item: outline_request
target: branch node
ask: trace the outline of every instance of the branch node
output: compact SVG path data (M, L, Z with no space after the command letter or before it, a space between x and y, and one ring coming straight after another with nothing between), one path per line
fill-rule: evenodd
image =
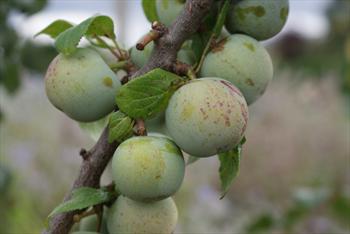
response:
M86 149L82 148L79 153L80 155L83 159L84 160L88 160L88 159L90 156L90 154Z
M160 31L152 30L144 36L138 41L136 45L136 49L141 50L141 51L144 50L145 46L151 42L159 38L162 35L158 32Z
M157 40L161 37L168 31L167 27L163 24L157 21L154 21L152 24L152 30L140 39L138 43L136 44L136 48L141 51L144 50L145 46L151 42Z
M178 60L177 60L175 64L173 64L173 68L172 69L174 73L181 76L185 76L187 75L189 70L193 70L192 69L191 65L184 63Z
M151 26L153 30L160 32L162 34L163 34L168 31L167 27L163 24L158 21L154 21L152 24L152 26Z

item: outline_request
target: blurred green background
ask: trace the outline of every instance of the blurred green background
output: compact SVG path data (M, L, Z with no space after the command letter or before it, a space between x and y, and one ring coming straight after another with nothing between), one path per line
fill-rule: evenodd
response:
M223 200L219 200L218 161L216 157L201 160L187 167L185 180L181 189L175 196L180 216L176 233L350 233L350 27L350 1L292 0L289 19L285 30L277 37L264 43L271 54L275 69L274 80L263 97L250 108L250 120L247 132L247 142L244 146L240 173L229 193ZM77 124L51 106L45 95L43 80L45 68L56 53L50 40L43 36L34 41L32 35L57 18L63 18L77 23L96 13L108 14L115 19L119 40L127 46L132 46L140 36L149 30L149 25L142 14L140 1L110 1L24 0L0 0L0 233L39 233L45 224L47 214L61 201L77 173L81 159L78 154L80 147L89 148L94 144L94 140L81 130ZM308 9L321 4L316 13L323 20L315 21ZM108 168L102 181L106 185L110 180L110 173ZM310 33L317 27L321 32Z

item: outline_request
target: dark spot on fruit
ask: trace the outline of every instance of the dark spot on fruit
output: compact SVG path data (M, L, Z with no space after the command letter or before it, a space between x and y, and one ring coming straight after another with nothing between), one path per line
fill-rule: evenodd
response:
M288 8L283 8L285 7L281 8L280 13L280 19L281 19L283 23L286 22L288 14Z
M161 177L161 175L157 175L156 177L155 175L155 179L160 179Z
M230 125L231 127L231 124L229 120L229 117L226 115L223 116L223 117L225 121L225 126L229 127Z
M253 52L255 52L255 48L253 44L248 42L245 42L243 43L246 48Z
M208 114L205 112L203 108L200 108L200 110L203 116L203 118L205 121L208 117Z
M111 78L110 77L106 77L104 78L103 79L103 84L108 87L112 87L113 86L113 82Z
M250 86L254 86L255 84L252 79L249 78L245 80L245 83Z
M253 14L257 17L261 17L265 15L266 13L264 7L260 6L249 6L251 7L243 8L238 7L236 8L236 12L238 16L238 18L242 21L244 21L247 14Z
M223 39L216 44L212 49L211 52L214 53L219 52L223 50L227 41L227 38L225 38Z

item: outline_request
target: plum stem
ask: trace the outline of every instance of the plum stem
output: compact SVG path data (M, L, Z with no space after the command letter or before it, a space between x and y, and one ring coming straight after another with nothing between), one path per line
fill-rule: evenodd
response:
M98 36L96 36L95 39L109 50L118 60L123 58L122 57L122 56L118 50L116 51L107 43L100 37Z
M142 119L137 119L135 120L136 124L136 134L139 136L147 136L147 132L145 124L145 121Z

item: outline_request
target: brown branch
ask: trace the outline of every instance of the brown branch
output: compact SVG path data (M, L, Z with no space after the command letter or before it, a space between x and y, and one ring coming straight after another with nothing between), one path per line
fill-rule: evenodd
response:
M156 68L162 68L166 70L173 71L173 65L176 60L177 52L181 47L185 40L187 40L193 33L197 31L205 15L209 10L214 0L188 0L185 5L185 9L181 13L165 34L157 40L155 40L155 47L147 64L137 71L134 75L136 77Z
M188 0L185 5L185 9L181 13L170 28L165 32L163 36L155 40L155 47L147 64L131 76L134 78L158 67L166 70L173 71L173 64L175 63L177 53L184 41L188 39L198 28L205 15L209 10L214 0ZM100 178L104 170L117 147L117 143L109 144L108 141L108 130L106 127L98 141L93 148L86 152L89 156L83 161L77 177L69 193L66 195L64 200L68 200L71 196L73 190L80 187L88 187L99 188ZM72 211L54 216L49 224L48 230L44 231L44 233L56 234L68 234L74 222L73 218L75 214L81 213L83 211Z

